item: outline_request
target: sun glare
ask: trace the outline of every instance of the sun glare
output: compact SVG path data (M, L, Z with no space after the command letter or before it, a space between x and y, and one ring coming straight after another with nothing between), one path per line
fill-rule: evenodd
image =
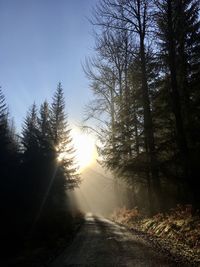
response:
M80 172L81 171L92 163L95 159L96 155L95 142L93 138L90 135L82 133L79 129L75 128L73 128L71 132L72 137L75 150L76 150L75 154L77 163L79 167Z

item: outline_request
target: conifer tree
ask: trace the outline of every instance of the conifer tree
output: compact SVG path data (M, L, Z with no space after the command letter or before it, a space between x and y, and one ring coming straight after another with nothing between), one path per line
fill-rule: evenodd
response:
M39 150L38 135L38 128L37 113L37 109L35 103L34 103L29 110L25 119L22 132L22 141L24 152L25 157L26 159L30 159L36 157Z
M15 232L13 229L15 220L17 215L17 211L19 208L16 202L17 190L18 183L17 178L18 178L19 156L18 152L19 148L15 132L13 125L10 125L9 115L8 108L6 103L5 98L1 90L0 91L0 169L1 173L0 178L0 202L1 220L0 224L2 229L4 229L3 235L5 235L7 239L11 236L10 232Z
M17 156L18 150L18 145L13 122L11 126L11 124L9 119L9 115L8 108L5 101L5 97L0 89L0 163L2 174L3 177L3 170L11 171L10 165L13 164L16 159L15 157Z
M3 162L6 157L7 152L9 143L9 136L8 119L8 109L5 102L5 98L1 90L0 91L0 143L1 159L0 161L3 165Z
M199 17L199 1L193 0L186 0L182 1L178 0L174 1L170 0L166 0L162 1L157 1L158 11L157 16L158 34L160 45L160 50L163 66L162 70L165 75L165 80L168 84L170 102L172 109L172 113L174 117L175 138L178 149L179 165L181 165L182 174L179 174L188 185L196 199L198 195L197 189L198 187L198 177L196 177L198 162L198 150L197 145L199 142L196 134L199 130L198 116L199 112L198 95L199 97L199 86L197 86L199 79L199 67L200 44Z
M47 101L43 101L45 102L41 105L38 120L38 124L39 134L38 136L39 140L39 144L41 152L43 156L48 158L52 157L53 153L53 143L51 131L50 115L50 111L48 102Z
M74 164L74 149L72 143L72 139L70 135L70 130L65 111L65 105L64 94L61 83L59 83L56 91L53 97L53 101L51 107L51 114L50 118L51 124L51 131L54 148L55 155L55 159L57 162L57 181L55 177L55 183L57 183L61 190L61 191L65 189L73 188L78 185L79 179L76 168Z
M41 163L40 156L40 150L38 137L39 131L38 132L37 111L35 102L29 109L23 124L21 141L22 145L22 176L21 185L23 189L22 196L26 201L24 204L24 209L26 214L25 217L28 216L30 223L35 215L35 210L38 203L38 199L37 201L39 191L40 183L40 161Z

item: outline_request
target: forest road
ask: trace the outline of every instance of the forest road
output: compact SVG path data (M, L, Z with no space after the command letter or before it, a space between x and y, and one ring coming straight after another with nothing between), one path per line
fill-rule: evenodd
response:
M125 228L106 219L98 216L87 214L86 217L86 221L77 234L70 246L66 248L64 252L54 260L54 262L49 266L54 267L70 267L74 266L101 267L117 267L134 266L138 267L143 266L147 267L172 266L177 266L167 261L166 257L158 252L138 235L132 233Z

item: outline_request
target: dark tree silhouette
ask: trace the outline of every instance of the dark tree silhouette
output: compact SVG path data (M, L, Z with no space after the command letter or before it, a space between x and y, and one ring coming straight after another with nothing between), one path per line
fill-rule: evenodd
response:
M198 115L199 114L197 86L196 85L199 79L199 63L200 43L199 18L198 14L199 10L199 1L192 0L188 1L169 1L158 1L157 5L159 10L157 14L158 34L160 42L161 53L163 62L163 70L165 71L167 79L169 79L169 92L171 100L172 112L174 115L176 132L175 136L178 146L184 179L193 194L195 203L198 203L198 178L195 176L198 170L196 158L198 157L198 138L196 138L196 134L199 130Z
M51 107L51 113L50 117L52 138L54 147L55 155L57 161L58 169L57 171L63 173L63 178L64 178L62 182L60 181L66 189L72 188L78 185L79 179L76 168L74 162L74 149L72 143L72 139L70 135L70 130L65 111L65 104L63 90L60 82L54 95L53 100Z
M16 228L18 228L18 220L19 202L18 195L19 197L18 188L18 179L20 159L19 154L19 146L17 138L15 133L14 124L10 120L9 115L8 108L5 101L5 97L0 89L0 169L1 173L0 178L0 210L1 214L0 229L0 236L4 243L4 249L8 246L11 241L17 234ZM10 245L10 250L15 244L14 239L12 245Z
M133 1L101 0L94 10L92 24L99 27L96 36L96 58L86 61L85 71L91 82L90 86L94 95L94 99L87 107L86 121L90 120L97 122L95 130L101 144L99 151L103 165L113 171L116 177L124 179L130 187L130 193L134 194L134 187L139 188L148 195L146 207L155 212L160 208L164 209L176 201L189 202L193 201L193 205L199 205L199 188L198 184L199 162L199 96L199 51L200 40L199 21L199 1L192 0L186 1L175 0L149 1L137 0ZM84 125L90 129L95 127Z

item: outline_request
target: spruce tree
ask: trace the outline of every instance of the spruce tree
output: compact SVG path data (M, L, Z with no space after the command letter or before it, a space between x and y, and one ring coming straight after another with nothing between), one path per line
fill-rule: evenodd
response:
M14 123L12 121L12 125L10 122L8 108L5 101L5 97L0 89L0 169L1 167L2 176L7 175L10 173L12 168L10 168L11 164L17 164L17 159L16 159L18 152L18 144L16 136L14 127Z
M43 101L45 102L41 105L38 120L38 128L39 132L38 136L39 140L39 144L42 155L47 158L51 158L53 153L53 143L51 131L50 114L50 110L49 105L47 101Z
M8 118L8 110L7 106L5 102L5 98L1 90L0 91L0 152L1 150L0 159L0 163L3 167L4 163L2 163L6 160L8 152L9 140L9 135Z
M75 153L72 143L72 139L70 135L70 130L65 111L65 105L64 94L61 83L59 83L56 91L53 97L53 101L51 107L51 113L50 117L51 125L51 131L54 148L55 155L55 159L57 162L57 176L54 183L58 185L58 190L64 191L66 189L71 189L78 185L79 179L76 168L74 162L74 158L73 154Z
M22 141L24 153L25 160L33 159L33 158L37 157L37 154L39 150L38 135L38 128L37 113L37 109L35 103L34 103L29 110L25 119L22 132Z
M18 150L19 150L15 132L14 127L10 125L9 114L7 105L4 96L0 88L0 169L1 173L0 178L0 205L1 219L0 226L3 230L1 237L5 236L6 240L13 238L13 234L16 234L15 230L14 230L16 226L15 221L17 217L17 212L19 209L18 203L15 201L17 200L18 178L19 157Z
M190 191L194 194L195 198L194 202L197 202L198 190L198 178L195 173L197 173L198 169L199 147L198 149L199 138L196 133L199 131L199 105L198 101L199 97L199 85L197 85L199 80L199 56L200 48L199 13L199 1L193 0L186 0L182 1L178 0L174 1L171 0L157 1L158 7L157 20L161 59L163 68L162 67L163 75L165 72L165 81L168 82L171 108L174 118L175 138L179 152L178 155L182 171L181 178L189 185Z
M43 179L42 175L44 166L43 165L41 149L40 150L39 135L38 114L35 102L28 111L23 125L22 132L22 176L23 178L21 182L23 190L22 196L27 200L24 204L25 216L28 220L30 224L34 221L38 211L41 202L41 198L44 196L44 192L42 192L41 185Z

